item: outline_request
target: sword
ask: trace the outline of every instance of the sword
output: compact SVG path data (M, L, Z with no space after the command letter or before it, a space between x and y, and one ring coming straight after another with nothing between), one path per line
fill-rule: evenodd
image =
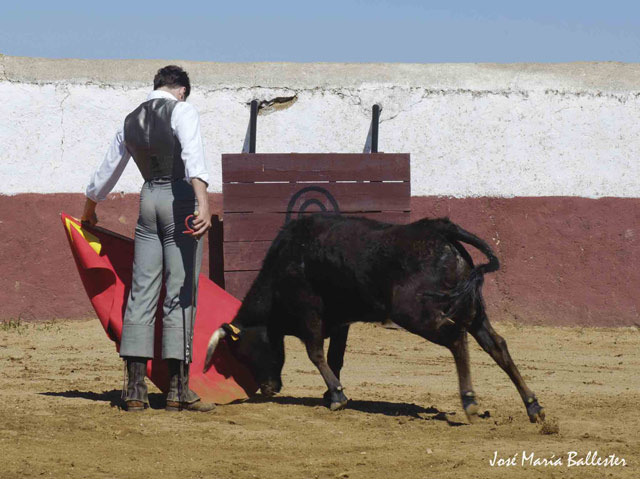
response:
M190 327L189 338L190 338L195 321L196 301L197 293L196 289L197 275L197 256L199 244L199 239L194 239L195 243L193 252L192 271L192 287ZM199 211L195 211L194 214L186 217L185 222L186 230L182 233L187 234L194 233L195 230L192 228L192 224L193 218L199 215ZM185 360L190 361L191 358L189 342L186 342L185 353Z
M183 315L183 327L184 353L185 361L183 367L183 375L191 361L191 344L194 325L195 321L197 289L196 287L197 277L197 256L200 239L196 238L193 252L192 271L192 290L191 301L190 324L189 330L187 335L187 328L185 322L185 318ZM194 232L192 225L193 218L200 213L196 210L193 215L190 215L185 218L185 223L186 229L182 234L190 234ZM182 392L179 392L180 401L182 401ZM182 383L180 380L179 384L181 388Z

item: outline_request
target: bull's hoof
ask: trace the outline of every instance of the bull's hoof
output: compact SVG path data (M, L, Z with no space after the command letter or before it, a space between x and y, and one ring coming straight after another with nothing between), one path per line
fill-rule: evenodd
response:
M470 424L471 423L472 424L476 422L479 416L478 417L479 408L477 404L473 403L465 407L464 410L467 418Z
M349 401L346 397L344 401L336 402L332 402L328 408L332 411L336 411L341 410L345 408L348 402Z
M340 410L345 408L348 402L348 398L346 396L343 392L341 387L334 391L327 390L323 396L324 401L327 406L331 411L335 411Z
M545 413L543 407L539 405L538 400L534 397L527 399L527 412L529 419L531 423L540 423L544 422L545 417Z
M478 418L479 407L475 399L475 394L472 392L466 392L462 397L462 402L463 408L467 417L468 421L472 424L476 422Z
M266 397L272 397L276 395L277 391L273 386L269 385L262 385L260 388L262 395Z

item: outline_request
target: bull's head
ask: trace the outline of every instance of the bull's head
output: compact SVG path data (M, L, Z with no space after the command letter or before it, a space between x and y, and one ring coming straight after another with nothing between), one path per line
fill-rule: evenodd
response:
M281 372L284 361L284 348L283 335L269 335L266 326L243 327L225 323L212 334L208 345L204 368L204 373L212 366L215 351L221 341L225 341L234 357L246 366L252 374L259 385L262 393L267 396L272 396L282 389Z

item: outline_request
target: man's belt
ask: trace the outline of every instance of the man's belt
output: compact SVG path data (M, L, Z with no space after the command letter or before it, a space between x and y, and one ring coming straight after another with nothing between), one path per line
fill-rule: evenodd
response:
M156 184L163 184L170 183L176 181L182 180L185 178L176 178L169 176L164 176L162 177L152 178L146 181L147 183Z

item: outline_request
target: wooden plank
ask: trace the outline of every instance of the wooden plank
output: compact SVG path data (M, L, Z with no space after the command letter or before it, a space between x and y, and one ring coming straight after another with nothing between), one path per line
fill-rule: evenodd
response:
M227 291L242 300L256 276L272 240L285 222L285 217L297 218L302 210L308 213L338 210L344 214L357 214L388 222L408 223L410 206L410 163L408 154L382 154L226 154L222 156L224 212L224 280ZM335 183L347 181L351 183Z
M285 222L286 215L283 213L230 213L224 215L224 237L225 241L246 241L273 240Z
M229 213L224 216L224 241L272 241L285 223L286 214L282 213ZM377 213L351 214L346 214L352 216L362 216L384 222L400 224L407 224L410 220L410 212L375 212ZM294 219L299 216L295 215Z
M298 182L303 181L351 181L355 180L378 181L410 181L410 167L409 154L392 154L376 153L374 154L222 154L222 161L223 183L237 182L284 181Z
M268 241L227 242L224 243L225 256L224 259L226 272L231 271L238 271L259 270L262 266L263 260L272 242L271 240Z
M387 183L377 182L348 184L343 183L303 184L286 183L282 184L223 184L223 208L225 213L234 212L287 212L290 206L292 212L298 212L307 205L309 211L322 211L320 204L324 207L326 211L334 211L334 202L337 202L340 212L391 211L410 211L410 183Z
M225 279L226 291L238 299L243 300L246 294L257 275L259 271L249 271L247 272L225 272Z
M225 270L224 274L225 288L228 292L239 299L243 298L258 273L274 236L264 237L259 241L228 241L224 242L225 260ZM364 215L371 218L404 225L410 221L408 212L404 213L381 213ZM253 217L262 217L261 222L270 219L283 219L285 215L229 215L236 217L241 217L244 224ZM228 223L233 223L237 218L231 221L225 220L225 236L228 230ZM236 227L234 231L240 231ZM279 229L279 226L274 229Z

